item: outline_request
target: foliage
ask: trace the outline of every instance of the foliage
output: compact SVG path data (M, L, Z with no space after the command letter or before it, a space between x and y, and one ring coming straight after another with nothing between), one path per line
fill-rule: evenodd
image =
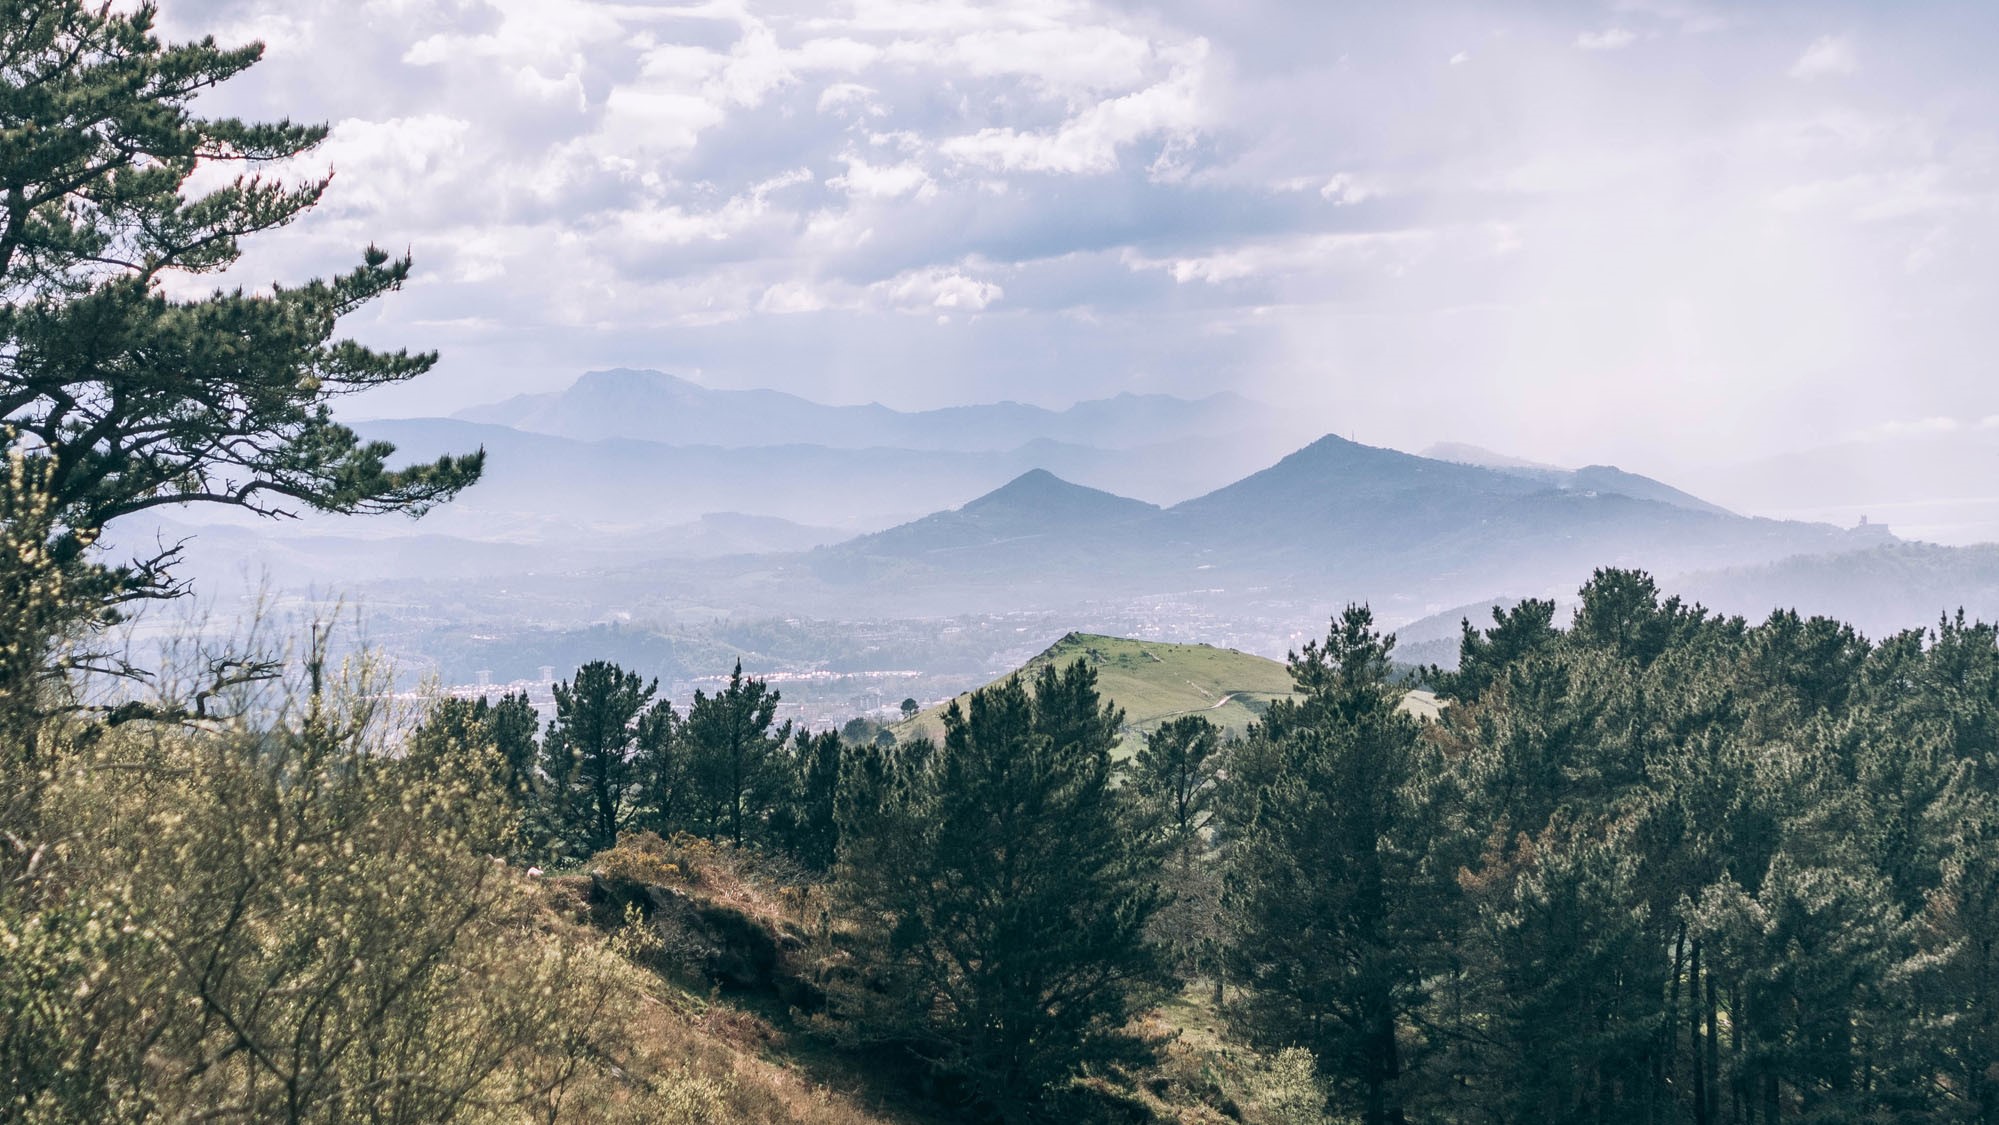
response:
M1333 624L1323 645L1312 641L1289 661L1300 698L1277 702L1235 755L1224 814L1229 871L1225 896L1233 920L1235 977L1249 987L1238 1020L1258 1042L1309 1048L1344 1103L1370 1125L1404 1121L1402 1025L1420 1001L1434 918L1430 874L1422 860L1430 839L1416 721L1399 709L1401 690L1390 684L1392 640L1376 633L1368 609L1351 605Z
M745 677L739 659L725 688L711 697L697 690L682 727L682 759L687 795L686 824L703 834L726 835L735 845L763 835L771 812L788 796L784 755L792 724L774 722L779 693L760 680Z
M495 792L453 779L427 778L380 752L384 735L378 683L364 670L332 674L318 653L304 663L313 671L249 719L193 728L134 721L84 743L63 742L64 766L40 791L34 819L44 838L14 864L0 902L0 943L21 954L0 959L0 1039L9 1119L87 1121L203 1118L245 1121L423 1121L460 1118L499 1104L530 1106L548 1092L542 1063L571 1067L597 1031L572 952L533 938L531 905L518 878L469 846L506 814Z
M654 786L649 786L642 767L666 755L660 742L671 740L671 707L652 703L658 685L608 662L594 661L581 667L570 681L555 685L556 715L541 746L542 770L548 785L541 813L561 854L579 858L614 846L620 832L636 823Z
M841 867L847 910L862 928L863 961L888 990L853 989L844 997L849 1011L873 1036L912 1045L950 1078L949 1088L969 1112L1014 1120L1056 1113L1064 1083L1088 1068L1110 1065L1140 1047L1124 1028L1163 980L1160 962L1144 931L1158 904L1157 851L1127 831L1131 813L1113 778L1110 753L1122 715L1099 702L1092 668L1080 661L1060 670L1045 666L1030 687L1017 677L974 694L967 707L947 710L945 742L935 752L878 756L859 765Z
M200 93L245 71L261 57L261 44L226 49L209 40L167 45L154 36L152 6L119 7L71 0L0 1L0 323L0 416L6 420L9 454L28 461L47 500L44 551L72 566L112 520L165 505L216 504L276 515L295 505L338 512L423 511L478 478L481 454L392 470L390 445L364 441L330 416L336 397L414 378L433 366L435 355L375 351L333 336L339 319L405 282L411 263L369 246L352 272L266 292L222 291L184 299L185 278L222 270L238 259L241 239L294 221L321 199L327 178L286 185L255 170L308 153L327 136L324 126L201 118L190 108ZM105 617L127 600L178 593L170 573L177 546L71 590L79 618ZM197 171L236 166L246 171L206 192L191 190Z

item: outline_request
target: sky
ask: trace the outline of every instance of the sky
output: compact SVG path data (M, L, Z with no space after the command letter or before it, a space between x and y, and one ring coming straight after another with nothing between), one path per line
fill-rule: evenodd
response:
M201 101L205 113L327 121L328 141L285 175L334 174L323 204L295 226L251 240L227 283L294 282L350 265L369 242L415 255L414 282L351 318L348 330L371 343L442 351L431 376L355 404L362 414L417 416L563 385L587 368L652 366L720 387L771 387L822 400L917 408L1008 399L1054 405L1124 392L1243 392L1370 443L1417 449L1448 439L1560 463L1610 462L1665 473L1844 441L1904 441L1914 432L1999 433L1999 268L1999 3L1314 3L883 0L669 4L583 0L163 0L164 32L266 42L266 60Z

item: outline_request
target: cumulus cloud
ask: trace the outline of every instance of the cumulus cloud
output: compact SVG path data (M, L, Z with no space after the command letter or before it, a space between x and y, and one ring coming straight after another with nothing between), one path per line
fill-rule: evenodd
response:
M1002 298L1005 292L1000 285L970 276L958 267L927 267L910 271L871 285L868 291L870 296L887 307L908 311L979 312Z
M851 196L882 199L909 197L919 200L930 199L938 194L937 183L921 165L911 160L892 164L872 164L861 156L850 153L842 156L847 168L845 174L828 179L827 185Z
M1198 132L1210 115L1201 91L1208 45L1198 41L1182 50L1169 77L1133 92L1091 104L1050 131L1026 131L1008 127L989 128L944 140L938 147L943 154L965 163L1005 171L1095 174L1117 170L1120 151L1146 138L1185 139Z
M1136 385L1194 394L1235 386L1395 443L1461 439L1577 462L1671 456L1682 440L1647 420L1672 395L1701 403L1703 440L1730 451L1860 431L1880 419L1999 416L1990 363L1999 335L1978 312L1999 302L1999 92L1975 61L1999 47L1999 30L1937 0L1844 12L1836 35L1806 0L1771 0L1752 21L1704 0L1614 0L1579 34L1574 7L1157 4L1115 0L725 0L684 5L581 0L174 0L167 35L269 40L267 61L201 100L203 113L330 121L328 143L278 176L335 175L325 202L302 223L247 241L243 267L199 287L324 275L373 242L416 255L413 283L353 326L368 341L445 350L436 374L369 404L377 412L428 413L559 383L584 367L681 363L744 384L916 406L994 397L1065 401ZM1862 46L1893 41L1862 83L1804 85L1859 72ZM1600 53L1642 49L1646 65L1609 65ZM1431 407L1409 409L1411 383L1437 388Z
M1857 55L1850 39L1844 36L1826 35L1813 41L1786 72L1794 78L1807 80L1848 76L1856 72L1858 65Z

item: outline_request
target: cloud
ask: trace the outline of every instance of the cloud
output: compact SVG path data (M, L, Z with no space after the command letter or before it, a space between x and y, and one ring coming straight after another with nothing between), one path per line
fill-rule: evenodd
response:
M1148 138L1187 140L1197 134L1211 116L1202 88L1208 45L1198 41L1181 50L1177 65L1165 79L1133 92L1091 104L1051 130L1027 131L1009 127L990 128L944 140L938 147L941 153L960 162L1001 171L1100 174L1117 170L1120 150Z
M1596 32L1586 31L1578 34L1575 44L1578 48L1596 51L1612 51L1626 48L1637 41L1638 35L1634 32L1624 28L1615 27Z
M1849 76L1858 70L1857 55L1850 39L1844 36L1824 35L1812 42L1787 71L1789 77L1806 80Z
M816 396L923 406L998 397L1064 401L1138 386L1198 394L1228 386L1355 425L1384 443L1463 439L1577 463L1755 451L1811 434L1854 434L1884 418L1999 416L1998 329L1978 312L1999 302L1999 97L1979 61L1999 49L1999 27L1937 0L1844 8L1835 36L1806 0L1769 0L1752 19L1693 0L1613 0L1580 25L1574 5L1208 5L1179 0L689 0L176 0L161 13L167 38L270 39L268 60L197 101L202 114L333 122L327 145L278 175L337 174L323 204L299 223L247 240L243 265L198 287L324 277L371 241L416 256L412 283L352 322L369 343L445 350L438 370L366 409L421 414L557 384L587 366L678 364ZM1856 74L1865 48L1868 79L1813 98L1785 76ZM1700 436L1655 424L1659 401L1699 402ZM1611 65L1595 52L1642 49L1647 65ZM1416 410L1407 387L1436 388Z
M851 153L842 157L847 166L847 173L828 180L826 186L846 192L849 196L880 199L893 199L909 196L921 201L933 198L938 194L937 184L921 165L912 161L881 165L872 164L861 157Z
M1182 285L1197 282L1211 285L1304 272L1321 273L1342 269L1378 268L1392 273L1406 268L1434 242L1433 232L1418 230L1365 233L1329 233L1251 242L1198 255L1175 257L1153 257L1131 250L1124 255L1125 264L1134 271L1160 270Z
M1002 298L1005 292L1000 285L972 277L959 268L930 267L910 271L872 285L868 288L869 295L884 306L906 311L980 312Z
M1324 198L1342 206L1361 203L1379 194L1378 190L1348 173L1336 173L1319 188L1319 194Z

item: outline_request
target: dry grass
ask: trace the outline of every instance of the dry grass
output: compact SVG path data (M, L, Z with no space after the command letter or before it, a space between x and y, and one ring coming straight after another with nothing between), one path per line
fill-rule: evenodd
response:
M587 877L548 880L543 888L542 930L546 937L589 952L589 977L605 999L604 1024L613 1030L602 1065L581 1074L564 1093L554 1120L565 1122L788 1122L803 1125L911 1125L912 1120L871 1106L861 1094L813 1078L785 1054L789 1038L762 1016L716 998L697 995L619 956L604 931L592 922ZM759 900L742 880L715 865L703 879L702 890L729 887L731 904L752 906Z

